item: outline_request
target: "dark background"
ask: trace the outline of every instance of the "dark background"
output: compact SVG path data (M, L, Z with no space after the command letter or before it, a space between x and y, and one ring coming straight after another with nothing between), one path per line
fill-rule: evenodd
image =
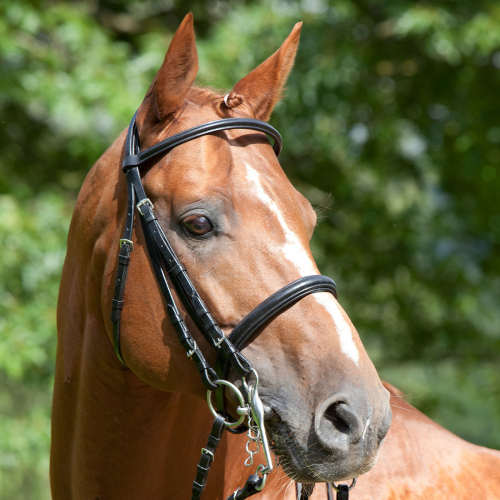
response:
M0 12L0 499L47 499L51 393L56 338L55 315L58 285L72 207L87 171L129 121L163 59L173 33L187 11L194 12L200 60L199 83L227 89L278 48L297 21L305 21L298 58L283 102L278 105L270 122L284 134L285 149L280 161L294 184L311 201L321 215L312 245L321 271L337 280L341 301L383 377L410 395L409 401L444 426L472 442L500 449L500 255L500 199L499 194L500 130L499 113L500 63L500 4L492 2L434 1L238 1L119 0L74 2L2 0Z

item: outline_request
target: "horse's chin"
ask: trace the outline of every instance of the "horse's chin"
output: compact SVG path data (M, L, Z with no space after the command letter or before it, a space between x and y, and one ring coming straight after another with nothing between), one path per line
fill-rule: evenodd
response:
M330 455L320 448L315 446L302 446L293 438L293 433L283 421L275 416L272 420L266 422L269 435L270 447L277 457L284 472L293 480L302 483L319 483L343 481L360 476L373 468L377 461L379 452L379 447L371 453L361 453L357 450L343 456Z

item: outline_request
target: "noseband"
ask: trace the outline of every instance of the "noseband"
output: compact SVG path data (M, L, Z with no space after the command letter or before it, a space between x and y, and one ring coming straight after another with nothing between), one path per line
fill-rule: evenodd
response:
M206 135L229 129L247 129L265 133L274 140L273 149L278 157L282 148L282 138L278 131L265 122L254 119L238 118L222 119L194 127L172 136L141 152L139 135L136 123L136 112L129 126L126 138L123 170L126 176L128 197L126 224L120 246L114 296L112 303L113 342L117 357L125 364L121 350L120 339L121 314L128 267L133 246L134 206L138 211L153 269L167 306L168 316L188 357L194 360L202 381L208 391L209 406L216 417L206 448L203 448L196 478L193 484L192 499L197 500L201 497L216 450L225 428L237 434L248 429L249 442L262 446L268 464L258 466L255 474L249 477L243 488L237 490L228 500L241 500L261 491L265 484L267 474L273 470L264 424L264 408L258 393L258 375L241 351L252 335L302 298L313 293L328 292L337 297L336 284L326 276L317 275L302 277L279 290L265 300L239 322L227 338L212 316L190 279L183 264L179 260L155 216L153 204L144 191L139 169L152 159L167 153L177 146ZM174 299L171 289L172 284L188 314L207 341L218 351L215 368L211 367L194 340ZM236 422L226 413L224 405L226 386L233 390L240 401L237 411L240 417ZM238 388L226 380L231 367L240 376L247 396L247 402ZM217 410L212 409L211 392L216 390ZM246 426L240 425L245 418L249 419ZM253 455L250 451L249 458L253 464ZM250 377L254 379L253 384L249 384Z

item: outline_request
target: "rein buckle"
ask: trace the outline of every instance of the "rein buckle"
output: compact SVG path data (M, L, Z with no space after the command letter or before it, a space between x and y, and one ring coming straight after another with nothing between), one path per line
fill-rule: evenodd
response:
M119 243L121 249L123 245L126 244L130 245L132 251L134 247L134 245L132 241L128 239L121 239L120 238Z
M201 454L205 454L210 456L213 462L214 460L214 456L213 452L205 448L202 448L201 450Z

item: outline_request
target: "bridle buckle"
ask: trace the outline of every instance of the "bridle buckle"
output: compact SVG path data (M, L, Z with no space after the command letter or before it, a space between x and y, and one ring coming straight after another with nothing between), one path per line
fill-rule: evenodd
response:
M150 209L152 210L154 209L154 205L153 204L149 198L145 198L141 200L136 204L136 207L139 212L143 217L144 215L140 207L145 204L149 205Z
M214 454L209 450L205 448L201 448L201 454L205 454L210 456L212 460L213 462L214 460Z
M121 249L123 245L126 244L130 245L132 251L134 247L134 246L132 241L128 239L121 239L120 238L119 243Z

